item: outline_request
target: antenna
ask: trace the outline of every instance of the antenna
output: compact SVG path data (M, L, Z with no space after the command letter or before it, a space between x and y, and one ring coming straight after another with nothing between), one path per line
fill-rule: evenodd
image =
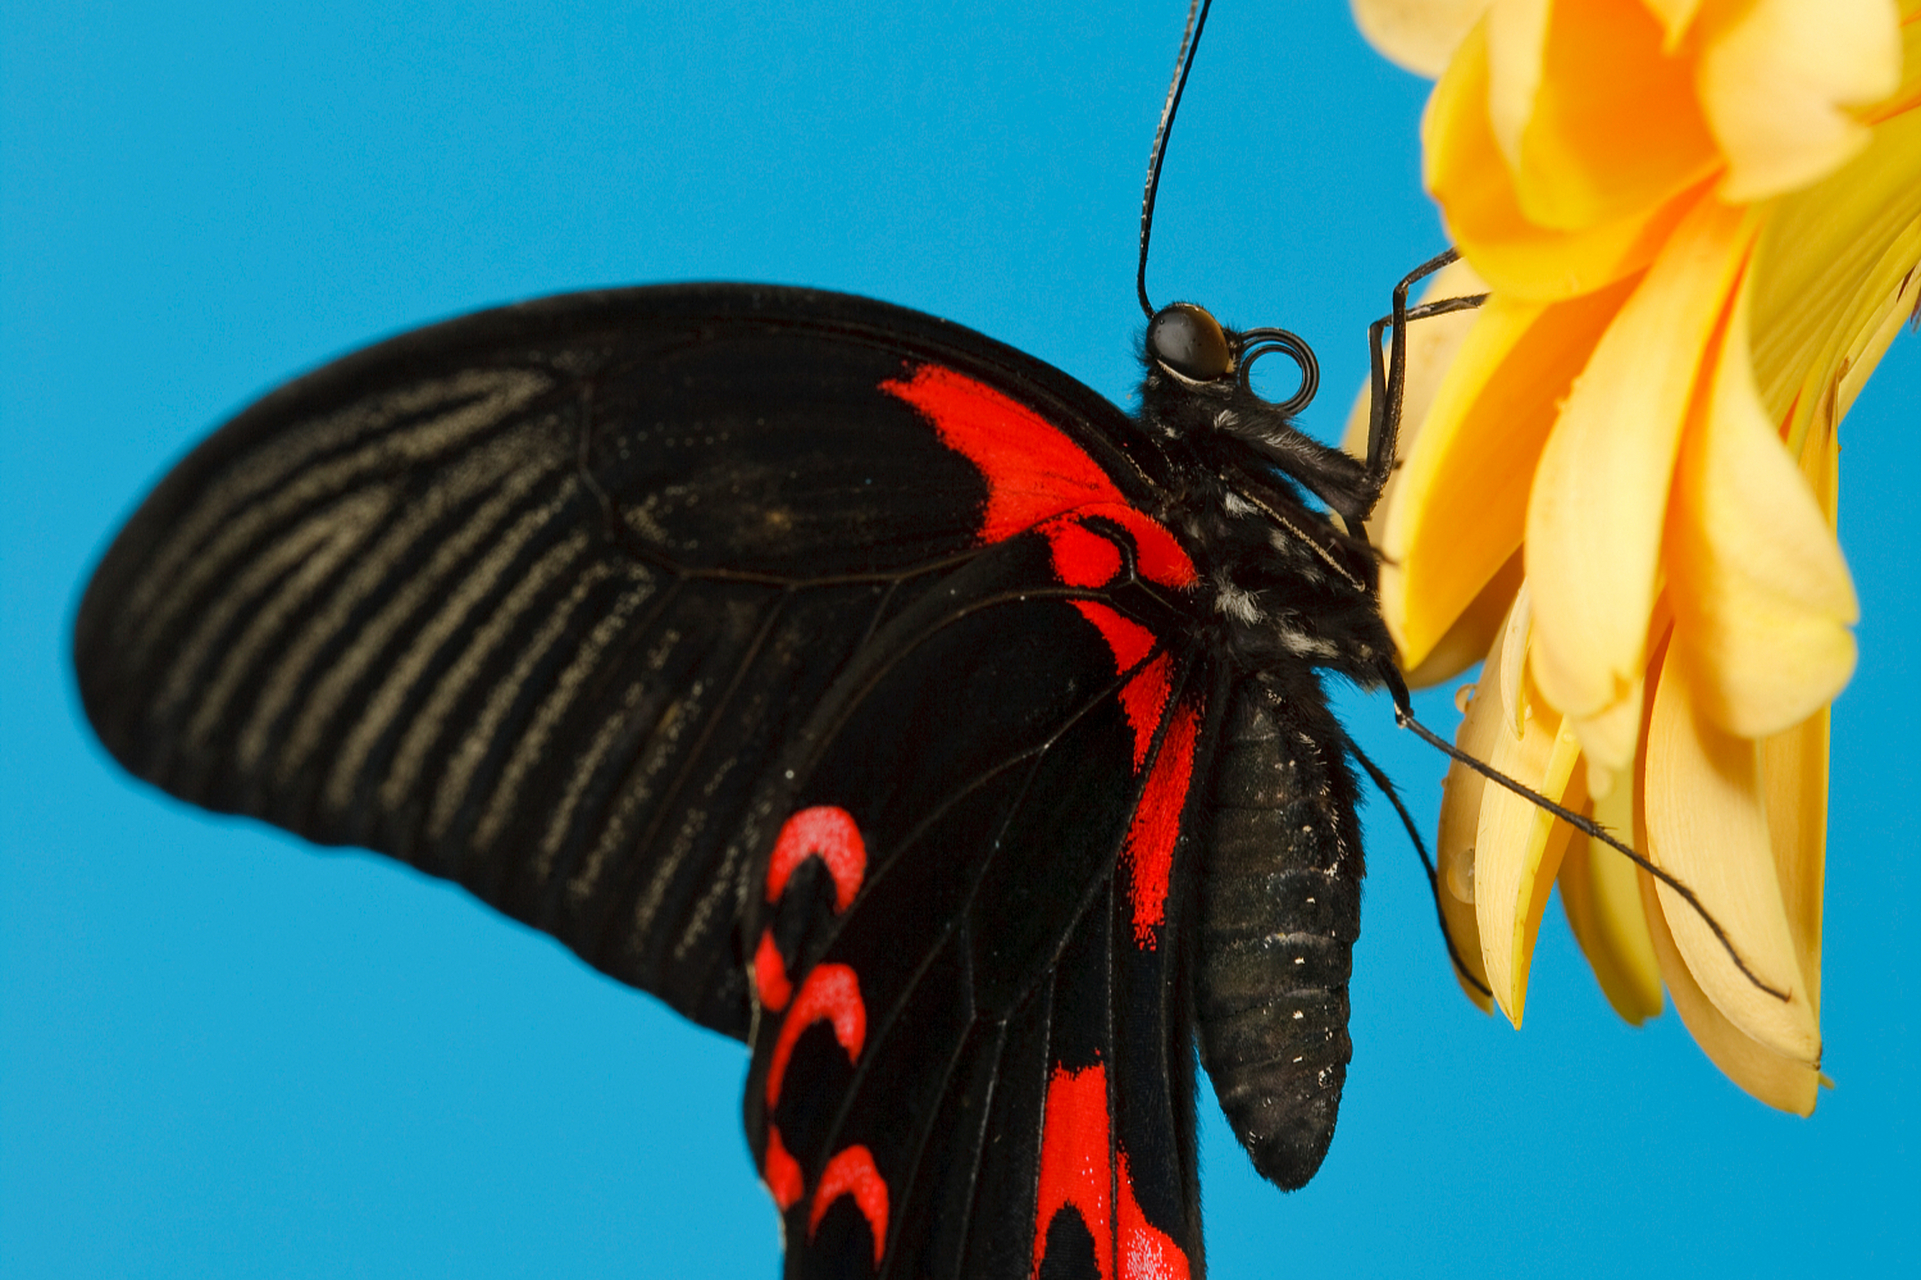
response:
M1149 300L1145 280L1153 215L1161 170L1168 138L1211 4L1211 0L1190 0L1190 6L1174 74L1163 109L1150 157L1142 209L1139 264L1137 274L1137 292L1143 312L1151 320L1156 313Z

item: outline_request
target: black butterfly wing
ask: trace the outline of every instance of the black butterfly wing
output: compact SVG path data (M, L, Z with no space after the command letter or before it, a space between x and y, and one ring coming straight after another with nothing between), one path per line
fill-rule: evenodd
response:
M322 843L366 845L451 880L707 1025L753 1041L748 1128L787 1216L794 1269L879 1246L893 1273L1012 1274L1149 1254L1198 1264L1188 1025L1178 994L1176 838L1205 731L1207 667L1178 602L1196 573L1177 541L1151 518L1155 458L1111 405L1055 370L953 325L857 298L743 286L685 286L567 297L475 316L401 337L294 382L228 423L168 476L111 546L81 604L74 641L83 702L104 743L131 771L194 803L269 820ZM853 903L822 902L818 858L769 900L797 816L835 807L872 822L877 872ZM872 984L872 1054L850 1063L835 1037L795 1018L841 970ZM1154 834L1155 907L1142 907L1140 823ZM771 1004L772 962L798 980L785 1018ZM885 1227L869 1216L876 1185L893 1197ZM748 969L764 1001L754 1028Z
M743 868L768 841L747 810L754 786L847 661L881 624L959 561L1062 506L1087 502L1086 483L1144 491L1134 466L1095 424L1120 420L1112 406L1059 372L957 326L867 300L807 291L709 284L573 295L472 316L395 338L296 381L253 406L193 451L148 498L106 554L80 606L73 643L83 705L105 745L131 771L190 801L271 821L322 843L370 846L451 880L707 1025L744 1037L747 1002L733 943ZM1013 498L992 493L994 423L960 447L929 425L942 378L1046 416L1073 476Z
M1191 1025L1180 944L1199 845L1182 834L1210 745L1215 672L1203 646L1154 592L1123 583L1095 592L1070 585L1097 549L1038 534L1003 542L889 624L843 678L796 743L782 829L747 910L759 1006L744 1110L751 1144L784 1219L790 1276L1182 1276L1199 1273L1201 1244L1194 1153ZM1115 568L1135 553L1125 533L1097 518L1077 524L1077 538L1104 539Z

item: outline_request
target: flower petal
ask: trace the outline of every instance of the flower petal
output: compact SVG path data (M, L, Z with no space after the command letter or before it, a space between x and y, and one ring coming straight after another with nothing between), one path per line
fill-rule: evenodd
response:
M1471 977L1486 987L1487 975L1474 900L1475 843L1484 788L1489 785L1481 774L1455 760L1445 775L1436 844L1439 907L1454 950ZM1455 742L1472 757L1485 760L1491 753L1501 713L1497 694L1484 699L1477 686L1469 686L1469 701ZM1492 1000L1456 969L1456 977L1468 998L1484 1012L1492 1011Z
M1666 53L1673 53L1687 33L1692 22L1701 5L1701 0L1642 0L1643 6L1661 22L1663 31L1662 49Z
M1651 876L1641 872L1639 879L1652 943L1676 1008L1690 1033L1710 1059L1739 1086L1771 1107L1805 1116L1815 1108L1820 1078L1818 1066L1768 1049L1744 1033L1720 1013L1693 978L1671 935Z
M1824 707L1799 726L1766 739L1761 746L1768 821L1776 867L1788 923L1811 1007L1818 1018L1820 998L1823 890L1829 765L1830 708Z
M1636 1026L1659 1014L1664 1007L1661 976L1639 890L1640 871L1625 856L1603 844L1577 835L1571 840L1558 875L1562 903L1571 928L1611 1006L1626 1021ZM1632 840L1635 788L1625 784L1591 805L1592 816L1607 828Z
M1485 10L1491 0L1349 0L1355 20L1364 37L1386 57L1405 68L1430 79L1440 76L1456 46Z
M1531 224L1574 231L1653 211L1716 172L1722 163L1696 97L1691 59L1665 55L1663 26L1642 5L1605 0L1496 0L1487 17L1491 126L1512 171L1519 206Z
M1521 546L1529 490L1557 408L1594 345L1634 286L1631 281L1552 307L1493 297L1480 312L1443 379L1421 429L1408 450L1379 536L1385 562L1380 587L1384 614L1407 663L1417 667Z
M1752 240L1753 224L1743 211L1704 199L1688 217L1597 345L1587 367L1574 385L1537 467L1526 519L1527 572L1535 593L1536 629L1532 671L1548 701L1577 720L1617 715L1644 670L1649 619L1658 585L1659 553L1674 459L1698 368ZM1624 765L1619 743L1589 738L1585 744L1598 763L1614 769Z
M1826 392L1844 377L1859 380L1885 347L1877 344L1892 315L1905 310L1900 291L1921 256L1921 109L1916 108L1876 125L1871 146L1853 161L1815 186L1772 201L1755 251L1749 336L1756 378L1769 418L1790 420L1786 438L1791 449L1799 450L1810 420L1827 409ZM1910 27L1921 34L1921 20Z
M1697 73L1698 93L1711 130L1729 166L1718 192L1728 202L1754 201L1804 186L1841 165L1867 145L1870 131L1842 108L1870 104L1895 92L1901 78L1899 15L1893 0L1753 0L1707 31Z
M1499 633L1502 622L1524 582L1523 558L1518 550L1484 587L1418 664L1403 671L1410 688L1430 687L1450 679L1481 661Z
M1550 0L1496 0L1490 7L1486 30L1489 82L1487 112L1493 135L1510 172L1518 171L1523 162L1523 139L1535 111L1541 87L1551 11Z
M1636 208L1620 216L1573 231L1538 226L1524 216L1515 184L1492 132L1488 113L1489 69L1485 29L1477 26L1464 40L1432 93L1423 119L1424 181L1443 209L1451 237L1497 293L1516 299L1559 300L1596 290L1645 268L1693 200L1684 191L1655 209Z
M1698 707L1727 732L1756 739L1799 723L1838 694L1853 671L1857 651L1849 628L1860 616L1846 566L1827 519L1761 406L1747 357L1747 296L1744 290L1722 335L1704 411L1685 434L1676 473L1666 552L1677 624L1675 644Z
M1641 906L1641 871L1620 853L1584 836L1572 836L1558 882L1569 925L1603 993L1621 1019L1639 1026L1662 1012L1662 974L1648 932L1648 914ZM1594 803L1594 819L1614 830L1632 830L1634 793L1623 785L1610 798Z
M1705 996L1732 1024L1773 1052L1815 1066L1821 1049L1818 1021L1785 907L1771 839L1760 748L1754 741L1725 733L1697 711L1685 670L1674 661L1671 648L1655 690L1647 733L1644 803L1648 858L1691 889L1704 911L1720 924L1734 949L1769 992L1741 972L1702 914L1665 883L1657 887L1661 907L1679 953Z
M1521 1023L1532 951L1545 905L1571 830L1537 805L1503 788L1490 786L1482 792L1474 845L1473 871L1474 899L1488 981L1495 999L1517 1027ZM1573 781L1580 748L1569 727L1550 708L1507 686L1497 672L1525 667L1519 656L1528 644L1527 593L1521 592L1502 635L1500 656L1490 655L1487 673L1477 687L1476 704L1485 699L1492 704L1482 710L1496 722L1491 754L1483 757L1494 769L1553 800L1562 800Z

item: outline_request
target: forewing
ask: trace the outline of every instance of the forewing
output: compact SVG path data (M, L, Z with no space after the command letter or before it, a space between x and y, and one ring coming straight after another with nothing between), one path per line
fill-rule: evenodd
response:
M265 819L323 843L365 845L450 879L706 1024L745 1037L748 1009L736 930L749 868L769 847L769 771L864 644L981 549L1069 509L1107 504L1124 525L1150 485L1123 446L1119 412L1060 373L958 327L859 298L747 286L688 286L569 296L470 317L397 338L288 385L223 427L164 479L105 555L80 607L73 643L83 705L106 746L133 772L194 803Z
M1200 1272L1191 1049L1181 927L1195 846L1181 834L1209 752L1212 668L1186 617L1124 571L1099 589L1072 586L1106 544L1117 566L1137 555L1125 531L1094 518L999 544L895 619L872 641L795 743L779 838L748 899L757 1017L744 1107L750 1141L784 1221L790 1276L1181 1276Z

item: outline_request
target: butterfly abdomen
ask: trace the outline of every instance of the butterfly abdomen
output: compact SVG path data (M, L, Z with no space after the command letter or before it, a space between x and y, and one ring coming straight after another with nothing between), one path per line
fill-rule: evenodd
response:
M1260 681L1247 680L1235 695L1212 775L1214 825L1200 881L1195 1002L1201 1055L1231 1125L1262 1175L1288 1190L1303 1186L1319 1167L1331 1141L1351 1047L1347 1026L1351 948L1358 934L1362 856L1353 810L1354 786L1325 705L1282 702Z

